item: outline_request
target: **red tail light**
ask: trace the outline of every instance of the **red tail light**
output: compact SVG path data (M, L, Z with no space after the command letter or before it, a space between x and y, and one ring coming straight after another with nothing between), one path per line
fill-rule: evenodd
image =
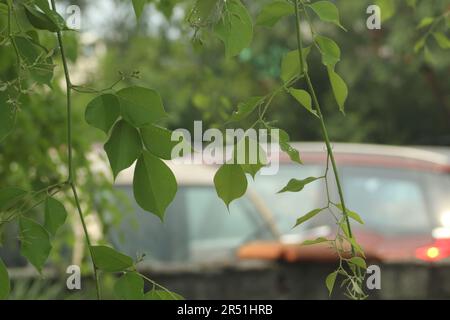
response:
M416 257L419 259L430 262L437 261L450 257L450 239L437 239L432 245L421 247L416 250Z

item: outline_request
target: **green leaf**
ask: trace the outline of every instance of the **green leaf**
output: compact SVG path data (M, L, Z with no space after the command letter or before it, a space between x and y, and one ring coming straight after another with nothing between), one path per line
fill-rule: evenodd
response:
M421 29L431 25L435 20L433 17L426 17L424 18L420 21L420 22L417 27L417 29Z
M262 168L268 164L266 153L259 143L248 136L246 136L238 142L235 146L233 154L234 159L236 163L240 164L244 172L250 174L254 180L256 175L260 170Z
M413 8L417 7L416 6L417 0L406 0L408 6L409 6Z
M120 100L122 117L128 122L135 127L140 127L157 122L166 116L162 100L159 94L155 90L134 86L120 90L117 94Z
M104 148L108 156L111 167L115 178L123 170L131 166L140 155L142 148L141 138L138 130L131 126L126 121L120 120L114 127L110 137Z
M176 293L170 292L163 290L151 290L145 294L145 300L184 300L184 298Z
M301 72L300 67L300 59L298 50L294 50L289 52L283 57L281 65L281 78L285 83L289 81L295 77L295 76L299 76ZM304 65L307 71L307 58L310 52L310 47L308 47L303 49L303 53Z
M396 9L396 1L388 0L375 0L375 5L379 6L381 11L381 21L384 22L388 20L394 16Z
M26 194L27 196L27 192L18 188L11 187L9 188L0 189L0 212L9 209L13 206L17 204L17 202L21 200Z
M304 189L306 185L318 180L319 178L313 177L309 177L303 180L291 179L285 187L277 193L292 192L299 192Z
M148 126L141 128L141 136L145 146L147 150L157 157L167 160L172 160L172 151L175 146L179 144L179 141L172 141L172 131L162 127L154 125L148 125Z
M326 282L326 286L328 290L330 297L331 295L334 287L338 272L336 271L328 275L325 282Z
M110 272L120 272L132 267L134 263L132 258L119 252L112 248L105 246L91 246L91 250L95 266L99 269L103 271Z
M358 213L357 213L346 208L347 215L354 220L361 224L364 224L364 222ZM338 204L335 206L343 212L343 208L342 204Z
M55 236L58 230L65 222L67 217L67 213L65 208L62 203L55 199L47 196L45 203L45 222L44 227L51 235Z
M20 55L23 60L27 65L31 65L35 63L39 58L41 54L41 50L29 40L27 38L20 36L16 36L15 35L14 40L16 44Z
M336 43L336 42L329 38L322 36L317 35L314 39L320 49L322 57L322 63L326 66L330 68L334 69L335 65L340 61L341 52L339 47Z
M189 16L189 21L195 25L199 25L203 26L206 25L215 11L216 8L218 7L217 4L219 0L197 0L191 14L191 16Z
M147 2L147 0L132 0L132 2L135 14L137 19L140 19L141 16L145 6Z
M342 230L343 230L347 238L347 240L355 250L357 254L359 254L364 257L365 257L365 254L363 248L356 242L354 238L349 236L349 233L347 225L345 221L343 221L340 225Z
M28 260L40 273L48 257L52 247L50 243L49 235L47 231L40 225L32 220L25 218L20 218L19 222L20 228L21 250L21 254L28 259Z
M364 259L360 257L352 257L352 258L348 260L348 262L359 267L363 269L367 269L367 267L366 263Z
M328 72L330 81L335 98L341 112L345 114L345 103L347 99L348 95L348 88L345 82L332 68L328 68Z
M13 130L15 126L16 118L16 114L17 112L16 107L9 103L10 98L9 97L7 91L0 91L0 142L2 142Z
M440 32L435 32L434 31L433 36L438 44L442 49L449 49L450 47L450 40L444 33Z
M226 56L228 58L238 55L242 50L250 45L253 37L253 27L251 18L245 6L238 0L230 0L226 2L226 9L224 10L222 18L216 26L214 30L216 34L223 42L225 46Z
M248 99L247 100L247 101L238 104L237 111L234 112L230 118L229 122L230 121L236 122L241 121L248 117L257 107L261 105L261 104L264 100L264 98L260 97L252 97Z
M300 157L299 151L290 145L290 138L288 134L288 133L283 130L279 129L280 134L279 139L279 141L280 149L284 152L290 157L291 161L301 164L303 163Z
M310 95L307 91L298 89L291 88L290 87L289 92L303 107L315 116L318 117L317 111L312 108L312 99Z
M86 108L85 115L85 119L88 124L103 131L108 134L112 126L116 122L120 115L120 104L119 100L116 95L110 94L105 94L98 96L91 101L90 101Z
M116 281L114 288L114 292L117 298L124 300L142 300L144 297L144 280L140 275L135 272L127 272Z
M427 38L428 37L424 36L422 37L415 43L414 48L414 52L417 53L423 48L424 48L425 44L426 44Z
M37 10L31 6L23 4L25 10L26 16L31 25L37 29L42 30L46 30L52 32L56 32L61 30L55 22L46 14Z
M327 239L322 237L320 237L314 240L307 240L302 243L302 245L313 245L322 243L330 241L330 240Z
M137 202L143 209L156 215L163 220L166 209L173 200L177 192L177 182L174 175L168 166L163 161L146 151L144 151L138 161L135 169L133 185L134 195Z
M8 271L1 258L0 260L0 300L5 300L9 297L10 289L10 281L8 273Z
M248 184L247 179L245 173L240 165L236 164L223 164L216 173L214 178L214 182L217 194L224 202L228 208L231 202L237 199L242 197L246 192Z
M314 209L303 216L297 219L296 223L294 227L294 228L298 226L311 219L324 210L325 209Z
M275 1L264 6L257 18L256 24L271 27L273 26L283 17L294 13L294 6L286 1Z
M341 25L340 20L339 11L335 4L331 2L327 1L317 1L310 5L308 5L318 16L322 21L333 23L341 28L346 31L346 29Z

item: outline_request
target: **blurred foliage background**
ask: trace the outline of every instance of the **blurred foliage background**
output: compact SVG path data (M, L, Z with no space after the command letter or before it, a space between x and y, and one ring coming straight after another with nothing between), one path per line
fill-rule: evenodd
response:
M130 0L74 1L58 2L63 14L68 4L79 4L83 16L81 32L66 32L65 37L74 83L99 89L108 87L123 75L139 71L140 78L127 77L118 87L137 83L157 89L161 94L170 117L167 122L170 128L193 128L193 120L204 120L204 127L222 127L238 103L251 96L262 96L279 86L280 63L284 54L295 48L295 23L292 18L284 19L273 30L255 26L255 36L252 46L244 50L237 59L225 60L221 42L206 33L201 45L192 41L193 31L184 20L193 1L179 0L154 0L147 8L142 20L136 23ZM423 18L438 16L450 9L449 0L418 0L415 10L403 0L336 0L347 33L317 21L316 29L340 43L342 58L338 70L348 84L350 93L345 118L337 109L325 70L318 54L310 55L309 62L312 76L324 109L332 140L339 141L409 145L450 145L450 53L440 48L431 37L427 43L427 49L416 53L413 48L425 31L416 27ZM50 86L36 86L30 95L22 97L14 131L0 143L0 187L17 186L31 190L38 190L53 183L63 181L66 173L66 115L63 77L58 52L54 52L56 70ZM94 171L87 152L106 139L104 134L87 126L84 120L84 109L92 95L76 94L74 98L74 140L75 158L85 211L92 213L103 222L103 235L125 212L118 212L117 195L111 187L112 177ZM316 141L322 139L317 122L288 95L282 95L275 100L269 116L296 141ZM51 261L72 260L71 248L76 247L76 221L73 228L67 226L56 250L52 251ZM0 83L13 78L15 70L15 57L10 48L0 46ZM379 4L385 13L381 30L367 30L366 25L366 8L373 3ZM14 228L0 231L1 240L13 242L0 249L0 253L10 250L17 251L18 241L7 234L15 234ZM40 42L51 48L56 48L56 39L48 33L39 32ZM265 1L245 1L255 18ZM4 31L6 20L5 15L0 15L0 29ZM42 208L37 207L34 213L42 215Z

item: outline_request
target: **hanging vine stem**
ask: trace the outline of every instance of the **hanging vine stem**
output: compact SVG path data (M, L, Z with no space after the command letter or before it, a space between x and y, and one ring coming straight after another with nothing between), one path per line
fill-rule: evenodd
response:
M92 245L83 214L75 184L73 160L72 131L72 94L73 86L71 82L69 70L62 37L61 31L57 31L56 33L61 55L65 78L66 86L67 122L67 132L68 154L68 178L67 183L71 188L85 236L86 242L88 246L93 268L97 299L101 299L100 285L99 284L98 270L94 260L94 256L92 250ZM51 0L52 10L56 12L55 0Z
M294 0L296 24L296 32L300 63L300 74L304 76L308 90L311 95L320 123L323 138L325 142L327 151L327 168L329 160L331 163L339 197L341 204L342 212L344 221L347 228L348 236L350 239L354 239L349 216L345 202L344 194L340 180L333 149L331 144L320 104L317 97L316 93L304 61L303 47L301 33L301 19L299 6L301 4L304 10L304 4L302 0ZM352 256L356 256L357 249L354 244L355 243L350 242ZM356 274L360 279L361 272L360 267L356 265ZM342 265L342 258L338 248L336 248L341 259L339 270L343 270ZM339 232L337 238L339 237Z

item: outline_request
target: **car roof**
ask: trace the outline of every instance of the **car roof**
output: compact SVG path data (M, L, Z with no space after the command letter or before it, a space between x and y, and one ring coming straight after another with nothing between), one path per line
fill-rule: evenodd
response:
M337 158L338 162L356 165L392 167L398 167L414 169L431 170L437 170L450 172L450 148L441 147L403 146L380 145L372 144L340 143L333 143L332 146ZM179 185L188 185L209 186L213 185L213 180L218 166L198 164L183 164L181 160L176 162L166 160L166 164L172 169ZM326 147L324 143L314 142L298 142L290 144L299 151L305 163L323 163L326 159ZM116 185L131 185L133 180L134 165L119 174L115 182ZM290 163L289 159L285 154L280 157L280 163Z

